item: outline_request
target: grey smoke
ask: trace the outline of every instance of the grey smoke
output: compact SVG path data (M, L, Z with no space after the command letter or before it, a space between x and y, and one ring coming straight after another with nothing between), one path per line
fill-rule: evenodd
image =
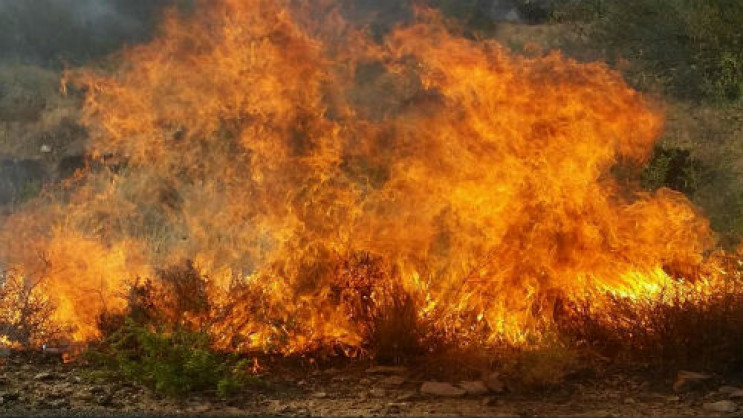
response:
M46 66L60 66L64 62L75 64L107 54L118 49L125 44L131 44L144 41L150 36L160 11L164 7L172 3L176 0L0 0L0 60L11 60L34 63Z

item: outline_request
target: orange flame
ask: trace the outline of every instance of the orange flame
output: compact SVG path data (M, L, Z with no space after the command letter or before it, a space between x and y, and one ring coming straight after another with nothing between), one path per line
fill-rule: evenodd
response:
M556 53L533 57L515 56L494 41L470 41L447 32L431 15L421 14L422 23L392 31L381 45L373 42L328 6L322 17L305 15L310 6L259 0L200 1L194 15L168 14L159 38L126 51L116 72L81 70L71 78L87 89L84 120L91 135L89 154L119 161L109 170L93 170L59 196L50 196L11 218L4 228L1 261L44 279L48 293L58 301L56 320L74 326L77 341L98 337L96 321L100 313L126 310L126 290L136 279L188 258L209 278L209 303L229 311L209 324L219 346L237 349L274 349L289 353L329 343L362 348L367 335L336 291L344 274L360 281L358 268L343 269L344 262L360 254L370 254L379 268L364 300L383 301L386 288L407 292L415 302L417 318L464 335L475 326L487 330L486 340L522 341L550 318L552 305L560 298L581 298L605 292L630 296L652 295L675 280L669 271L695 275L713 243L708 224L682 195L667 189L650 194L616 182L610 171L619 162L643 163L663 127L663 116L602 63L579 63Z

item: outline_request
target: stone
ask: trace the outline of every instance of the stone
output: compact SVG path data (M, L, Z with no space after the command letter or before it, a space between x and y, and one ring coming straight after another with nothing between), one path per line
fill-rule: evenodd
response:
M0 399L4 402L14 401L19 399L20 395L18 393L14 392L1 392L0 395Z
M695 372L687 371L678 371L676 379L673 385L673 391L678 392L684 391L690 389L695 386L697 386L702 382L708 380L713 376L707 374Z
M500 393L504 392L505 388L504 384L500 378L500 374L496 372L490 374L485 378L483 382L488 389L493 393Z
M311 396L316 399L322 399L327 398L328 394L325 392L315 392L317 393L313 393Z
M476 396L483 395L489 392L487 387L484 382L480 381L461 381L458 386L466 391L467 395Z
M420 391L425 394L444 397L459 397L463 396L467 393L464 389L456 387L449 383L441 382L426 382L421 385Z
M386 405L386 414L400 414L403 408L404 408L409 404L402 402L391 402Z
M376 366L367 369L365 373L372 374L381 374L394 375L407 374L408 370L406 367L400 366Z
M370 396L374 397L381 398L385 397L387 395L387 391L385 389L379 388L373 388L368 392Z
M401 394L396 397L397 402L398 401L407 401L413 399L417 394L417 392L413 391L409 391Z
M740 390L742 389L732 386L721 386L718 390L718 392L725 394L729 394Z
M63 398L59 399L56 399L49 402L49 406L54 409L58 409L69 408L70 404L69 399Z
M106 391L103 387L97 386L95 386L90 388L89 392L94 395L100 395L105 393Z
M707 403L703 403L702 408L706 411L724 413L729 413L737 411L738 408L736 403L732 401L728 400L722 400L717 402Z
M106 394L102 395L96 399L96 403L100 406L109 407L109 406L113 406L113 396L110 394Z
M379 381L380 384L387 386L399 386L403 384L406 380L404 377L397 375L393 375L385 378Z
M53 379L54 377L55 376L48 372L40 372L35 375L33 379L37 381L44 381Z
M288 413L293 411L293 408L289 405L278 405L273 409L275 413L279 413L281 414Z
M200 404L202 405L197 405L190 408L190 412L197 414L202 414L207 412L211 410L211 405L207 404Z
M728 397L731 398L743 398L743 389L738 389L740 390L737 390L728 394Z

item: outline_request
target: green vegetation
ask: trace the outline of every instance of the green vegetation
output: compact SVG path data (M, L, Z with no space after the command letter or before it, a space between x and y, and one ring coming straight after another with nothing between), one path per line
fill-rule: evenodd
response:
M88 358L124 378L147 386L164 395L176 397L181 397L196 391L215 391L219 397L227 397L248 386L260 384L261 380L251 373L252 363L232 353L224 353L214 349L211 337L205 330L205 323L209 308L205 292L205 278L189 263L158 272L158 286L149 281L135 284L129 294L128 313L121 315L105 315L100 318L99 326L105 337L99 346L88 352Z
M246 387L260 382L259 378L250 373L251 365L247 359L241 359L233 354L225 354L214 351L210 345L208 334L180 329L170 332L162 330L153 330L137 324L129 318L125 325L109 336L99 348L88 353L88 358L99 364L103 365L124 378L145 385L162 394L169 396L180 397L195 391L215 391L219 397L227 397Z
M629 81L638 88L658 90L681 99L714 104L727 104L739 102L743 94L743 33L740 29L743 25L743 2L736 0L711 0L703 2L692 0L561 0L556 2L552 14L554 21L576 24L587 35L589 46L603 51L611 62L628 64L626 74Z

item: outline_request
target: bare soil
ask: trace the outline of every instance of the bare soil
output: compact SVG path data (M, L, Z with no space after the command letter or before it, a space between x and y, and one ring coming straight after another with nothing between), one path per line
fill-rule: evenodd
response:
M213 393L198 393L183 399L164 398L143 387L102 376L100 371L80 364L63 364L56 360L11 356L0 367L0 416L66 415L70 416L143 414L152 415L266 415L305 416L378 416L383 415L428 416L617 416L643 415L664 416L695 416L726 415L705 410L702 404L728 399L727 395L717 390L720 386L738 383L716 378L709 384L684 393L673 393L672 382L647 380L635 374L614 373L586 378L575 377L547 390L518 391L451 398L421 394L420 387L430 373L424 367L412 368L393 374L402 378L390 378L391 374L369 373L370 364L365 362L344 362L333 367L320 367L308 363L275 365L261 379L261 384L249 388L229 399L220 399ZM739 412L743 399L736 399Z

